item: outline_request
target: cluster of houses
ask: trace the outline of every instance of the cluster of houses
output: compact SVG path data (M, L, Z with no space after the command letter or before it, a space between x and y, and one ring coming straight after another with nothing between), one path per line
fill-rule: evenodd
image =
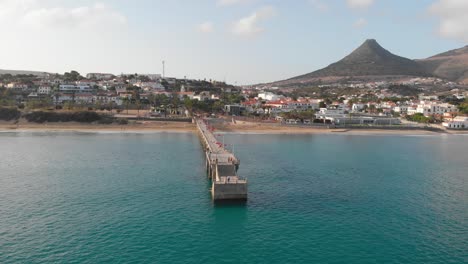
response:
M301 112L299 111L316 110L316 120L326 123L343 124L367 124L390 125L401 124L401 119L393 116L404 116L413 115L419 113L427 117L434 116L446 121L444 125L449 128L468 128L468 124L466 124L466 118L462 117L455 118L458 114L458 110L456 106L448 103L441 102L437 96L421 96L416 100L406 100L403 98L399 102L380 100L378 102L356 103L351 103L356 97L349 97L324 105L324 100L310 98L300 97L295 100L291 98L271 92L265 92L261 91L256 98L251 98L242 103L239 107L231 106L227 106L226 110L231 113L237 115L244 111L256 114L270 114L279 118L280 114L294 111ZM460 93L452 95L457 98L463 100L466 96ZM388 97L392 97L392 94L382 94L382 96ZM249 94L249 90L245 93Z
M125 75L117 76L107 73L88 73L84 79L73 82L66 82L63 78L59 78L55 75L48 75L41 77L29 84L18 82L13 82L0 85L19 94L27 94L27 98L21 99L40 99L49 98L56 104L61 104L72 101L79 104L97 104L95 103L122 105L125 98L131 98L135 94L126 90L128 86L135 86L141 88L141 97L146 98L151 94L168 94L162 82L163 80L169 83L174 83L176 78L163 78L158 74L149 74L145 75L145 81L135 78L128 79ZM22 97L22 95L17 96Z
M420 88L437 86L438 87L456 87L458 83L445 80L439 78L431 77L419 77L415 78L409 77L403 77L395 79L386 81L370 81L348 80L340 80L339 82L333 83L321 84L317 86L320 88L337 88L344 89L342 88L375 89L385 89L391 86L397 85L404 85L414 87L420 87ZM269 90L277 90L280 88L275 86L267 85L261 85L259 86L253 86L247 87L258 91Z
M175 92L169 92L166 86L173 86L177 83L177 78L171 78L163 77L158 74L146 74L138 75L138 79L134 74L115 76L108 73L88 73L84 79L73 82L67 82L63 78L59 78L55 75L48 75L40 78L29 84L17 82L13 82L5 84L0 83L0 87L2 86L17 93L18 95L18 101L49 98L54 104L62 104L68 102L73 102L77 104L89 105L94 104L113 104L117 106L123 105L125 101L133 100L136 95L133 89L129 89L129 87L136 87L140 88L138 94L140 100L148 100L151 96L164 95L169 97L173 96L177 96L181 99L187 98L201 101L208 100L219 100L219 94L204 91L200 92L188 91L192 84L201 81L182 79L179 83L184 83L179 91ZM227 85L223 90L230 91L230 89ZM210 83L217 84L216 80Z
M376 102L365 100L370 94L358 94L342 97L337 101L325 103L325 100L306 97L292 98L276 93L278 89L269 87L268 91L250 87L241 91L245 101L238 105L225 105L225 111L233 115L240 115L244 112L261 115L266 114L280 118L282 113L297 112L312 110L316 111L316 120L326 123L343 124L383 124L387 125L400 124L400 119L393 116L410 116L418 113L428 117L438 117L438 119L446 121L443 125L449 128L468 128L467 119L463 117L457 117L458 111L456 106L448 103L440 102L438 95L420 95L418 100L411 100L387 90L375 90L371 96L380 99ZM169 97L177 96L181 99L187 98L201 101L210 100L219 100L219 94L206 91L196 93L185 88L186 82L178 92L168 92L165 85L173 85L178 81L174 78L164 78L157 74L142 75L146 78L137 78L133 75L126 75L116 76L106 73L89 73L83 79L70 83L55 75L49 75L39 78L30 84L15 82L0 85L20 94L27 94L28 99L37 99L48 98L56 104L71 102L86 105L93 105L97 104L121 106L126 101L133 100L136 93L127 87L140 87L138 95L141 100L149 100L151 96L164 95ZM409 79L406 84L417 85L421 84L436 83L440 84L441 80L432 78ZM452 97L462 101L468 96L467 92L462 93L454 89ZM366 83L363 87L385 87L390 84L386 82ZM390 102L384 98L393 98ZM362 85L356 82L357 86Z

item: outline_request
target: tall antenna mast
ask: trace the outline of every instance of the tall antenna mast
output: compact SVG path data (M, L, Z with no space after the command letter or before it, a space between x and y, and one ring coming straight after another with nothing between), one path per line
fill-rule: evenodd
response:
M163 69L163 78L165 78L165 62L163 59L162 63Z

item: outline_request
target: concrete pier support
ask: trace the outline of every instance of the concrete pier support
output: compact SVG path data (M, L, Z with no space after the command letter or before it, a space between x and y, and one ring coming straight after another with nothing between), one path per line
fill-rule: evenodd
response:
M195 122L197 124L198 132L201 142L205 150L207 175L212 181L212 189L211 189L213 200L217 201L232 200L239 200L243 201L247 200L248 195L247 180L238 176L237 173L240 163L238 159L231 153L225 149L222 145L218 143L205 121L197 119Z

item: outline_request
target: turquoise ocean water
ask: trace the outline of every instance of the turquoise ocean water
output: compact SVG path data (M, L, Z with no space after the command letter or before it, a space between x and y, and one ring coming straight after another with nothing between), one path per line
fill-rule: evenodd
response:
M233 144L235 153L242 160L239 174L249 179L249 201L245 206L213 206L209 191L210 186L205 174L202 150L197 136L192 134L114 134L54 133L0 133L0 263L468 263L468 136L358 136L336 135L225 135L226 144Z

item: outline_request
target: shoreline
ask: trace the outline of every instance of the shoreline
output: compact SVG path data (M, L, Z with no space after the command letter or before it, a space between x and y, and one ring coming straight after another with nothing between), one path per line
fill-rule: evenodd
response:
M90 133L97 132L128 133L162 132L173 133L184 133L195 132L196 130L195 126L189 123L171 122L142 122L125 125L111 124L107 125L101 124L86 124L73 122L63 123L47 123L43 124L24 122L20 122L17 124L6 122L0 122L0 132L75 132L86 132Z
M468 130L462 131L453 131L447 130L435 131L420 129L396 129L374 128L328 128L306 127L298 127L278 126L277 124L249 123L245 122L236 124L228 123L215 124L213 125L219 132L224 133L253 134L269 134L292 135L324 134L331 135L329 134L338 135L468 135Z
M143 122L126 125L117 125L113 124L109 125L70 123L53 123L41 124L22 122L15 124L7 122L0 122L0 133L15 132L23 133L26 132L48 132L103 133L122 133L135 134L139 133L143 134L154 133L196 133L196 129L195 125L190 123L168 122ZM336 129L318 128L288 127L270 126L262 124L243 125L215 126L217 133L228 134L265 135L404 135L411 136L462 135L468 135L468 131L445 131L437 132L425 130L383 129Z

